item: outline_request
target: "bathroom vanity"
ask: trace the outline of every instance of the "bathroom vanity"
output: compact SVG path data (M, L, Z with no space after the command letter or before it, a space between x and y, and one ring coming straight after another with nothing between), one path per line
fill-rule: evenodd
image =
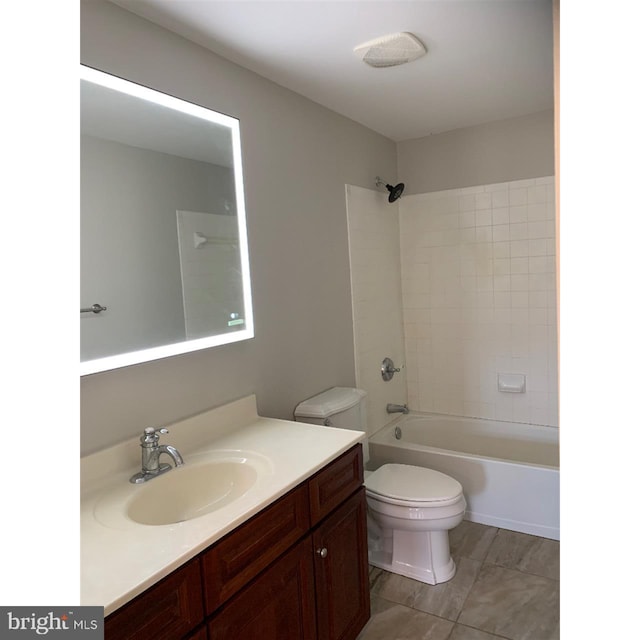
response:
M105 607L105 638L228 639L354 639L370 617L369 603L365 497L363 483L362 433L255 416L255 400L252 396L173 426L165 438L183 452L185 467L202 463L202 456L236 455L242 452L262 458L254 485L243 495L220 508L182 522L157 525L139 524L126 513L141 487L121 485L131 468L121 461L115 478L105 481L105 470L126 451L130 463L135 440L83 459L85 486L82 515L82 604L99 604Z

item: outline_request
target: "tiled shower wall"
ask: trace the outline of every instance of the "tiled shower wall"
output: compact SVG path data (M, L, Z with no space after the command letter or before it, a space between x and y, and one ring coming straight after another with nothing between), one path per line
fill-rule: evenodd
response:
M408 403L411 409L484 418L558 426L554 177L541 178L407 196L400 199L400 247ZM526 375L525 393L498 392L497 379L499 373L516 373Z

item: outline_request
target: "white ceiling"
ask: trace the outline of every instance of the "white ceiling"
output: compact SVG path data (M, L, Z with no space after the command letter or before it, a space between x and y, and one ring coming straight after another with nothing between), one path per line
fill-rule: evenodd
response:
M411 1L323 0L255 1L189 0L111 0L118 5L183 36L275 82L397 141L415 138L492 121L515 117L553 108L553 48L551 0L415 0ZM426 45L427 55L407 65L375 69L365 64L352 52L355 46L369 40L398 31L410 31Z

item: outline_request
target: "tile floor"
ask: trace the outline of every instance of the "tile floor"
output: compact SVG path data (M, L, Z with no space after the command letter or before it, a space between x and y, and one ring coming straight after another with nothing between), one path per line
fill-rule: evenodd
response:
M553 640L559 638L559 542L534 536L464 521L450 533L451 552L457 566L456 575L449 582L433 586L375 568L370 567L371 619L356 640Z

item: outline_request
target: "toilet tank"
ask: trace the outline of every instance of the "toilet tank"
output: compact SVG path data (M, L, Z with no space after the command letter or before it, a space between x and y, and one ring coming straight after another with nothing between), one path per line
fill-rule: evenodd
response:
M366 418L366 408L365 404L366 392L357 388L334 387L302 402L296 407L294 414L296 421L304 422L346 429L367 431Z

